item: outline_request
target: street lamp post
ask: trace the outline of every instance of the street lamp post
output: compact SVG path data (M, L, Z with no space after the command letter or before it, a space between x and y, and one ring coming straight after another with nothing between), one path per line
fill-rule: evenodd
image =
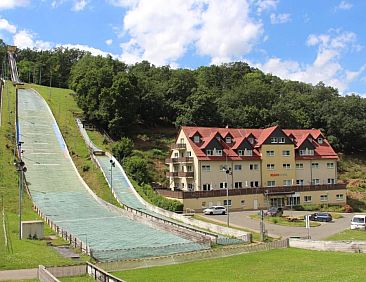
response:
M226 166L225 170L226 192L226 196L227 200L226 198L227 204L226 202L227 214L227 225L229 228L229 190L228 179L228 175L231 175L232 173L231 168L229 168Z
M22 152L21 145L24 143L22 142L18 142L19 161L15 161L14 163L16 166L19 173L18 187L19 189L19 238L21 241L22 237L22 229L21 225L22 219L22 196L23 190L24 176L24 172L28 171L27 170L26 166L25 168L25 163L23 162L21 156Z
M111 167L110 168L110 187L111 191L110 198L110 204L112 200L113 186L113 167L115 167L115 160L114 162L111 158L110 163Z

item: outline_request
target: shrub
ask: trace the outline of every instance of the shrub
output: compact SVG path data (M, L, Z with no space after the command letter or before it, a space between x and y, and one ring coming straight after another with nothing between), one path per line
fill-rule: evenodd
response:
M88 165L83 165L82 167L82 171L85 172L89 171L90 170L90 166Z
M347 204L343 206L343 212L348 213L352 213L353 212L353 208L349 205Z
M299 205L295 207L297 209L295 210L308 211L315 211L320 209L320 206L319 205L309 204L305 204L303 205Z
M124 163L124 166L128 174L136 181L141 185L143 183L147 183L151 182L151 176L147 168L148 165L147 160L138 156L133 156L131 157L126 159Z
M120 161L121 161L126 157L130 156L131 155L134 148L134 144L132 140L126 137L122 137L121 140L118 141L113 144L112 151L113 155Z

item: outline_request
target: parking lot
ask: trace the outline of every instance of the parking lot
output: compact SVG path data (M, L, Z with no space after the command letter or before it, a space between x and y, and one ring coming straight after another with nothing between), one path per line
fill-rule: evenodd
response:
M313 240L321 240L346 229L350 228L350 224L353 214L346 213L342 213L343 218L335 219L330 222L321 222L319 227L310 227L310 235ZM297 236L304 237L308 235L308 231L305 227L305 221L304 223L304 227L298 227L286 226L265 222L265 228L269 236L277 238L281 237L286 238L293 236ZM258 211L243 211L239 212L233 212L229 213L229 221L231 225L247 229L252 231L259 232L260 221L255 219L250 218L250 215L258 214ZM208 219L217 221L223 223L227 223L227 215L201 215ZM289 216L298 217L313 213L314 212L294 211L289 211L284 211L284 216Z

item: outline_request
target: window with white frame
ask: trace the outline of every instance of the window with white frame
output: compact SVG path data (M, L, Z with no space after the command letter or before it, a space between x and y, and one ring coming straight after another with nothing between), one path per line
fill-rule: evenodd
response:
M206 151L206 155L208 156L212 156L212 150L208 149Z
M179 153L177 152L175 152L174 155L175 158L178 158L179 157Z
M217 135L216 138L219 142L221 139L220 135Z
M312 179L312 185L319 185L320 183L320 179Z
M275 154L273 150L268 150L267 152L266 150L266 155L269 156L274 156Z
M285 137L280 137L279 139L279 143L285 143Z
M296 182L297 185L303 186L304 184L304 180L302 179L297 179Z
M267 181L267 187L275 187L276 184L275 181L271 180L272 181Z
M312 168L314 169L318 169L319 167L319 163L312 163Z
M273 164L267 164L267 170L274 170L275 169L275 165Z
M222 156L222 150L218 150L220 149L216 150L216 154L214 155L218 156Z
M224 206L231 206L231 200L230 199L228 200L224 200Z
M271 137L270 142L273 143L278 143L278 138L276 137Z
M242 165L234 165L234 170L239 171L237 170L242 170Z
M296 163L296 169L303 169L304 168L304 164L302 163Z
M290 151L288 150L283 150L282 152L282 156L290 156Z
M323 138L321 137L320 136L317 140L318 144L323 144Z
M250 149L245 149L244 151L244 155L247 156L252 156L253 155L253 151Z
M194 135L193 139L194 143L200 143L200 136L198 135Z
M250 187L253 187L251 188L255 187L259 187L259 181L250 181Z
M242 188L242 182L235 182L234 185L235 188Z
M292 180L283 180L283 186L291 186L292 184Z
M207 183L202 185L203 191L210 191L211 189L211 184Z
M328 178L327 180L327 184L335 184L335 179L333 178Z
M336 200L339 201L343 201L344 199L344 194L337 194L336 196Z
M191 151L187 151L186 153L186 157L191 157L192 155Z
M253 137L249 137L248 140L250 144L254 144L254 138Z
M322 194L324 195L320 195L320 200L321 202L325 202L328 201L328 195L326 194Z
M287 163L283 164L283 168L286 169L291 169L291 164L285 164Z
M305 203L309 203L312 202L312 196L308 195L304 196L304 201Z
M238 154L239 156L243 156L244 154L244 150L238 150Z
M250 164L249 166L250 170L258 170L259 169L259 165L257 164Z
M232 143L232 138L229 136L228 135L225 139L226 143L228 144Z
M207 172L211 171L211 166L209 165L202 165L202 170L203 172Z
M188 191L194 191L194 185L192 183L188 183L187 185L188 187Z
M299 150L299 155L302 156L310 155L314 155L314 151L315 150L306 148L305 150Z
M329 169L333 169L334 167L334 163L332 162L328 162L327 165L328 170Z
M219 189L226 189L227 187L227 182L221 182L219 187L221 188Z

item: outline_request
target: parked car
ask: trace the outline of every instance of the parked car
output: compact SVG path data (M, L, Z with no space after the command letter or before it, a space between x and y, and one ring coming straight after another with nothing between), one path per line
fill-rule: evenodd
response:
M266 215L271 216L282 216L283 214L283 209L280 207L270 207L266 213Z
M366 215L365 215L358 214L354 215L351 221L351 228L352 230L357 229L366 230Z
M213 206L209 208L207 208L203 210L204 214L209 215L218 214L222 214L222 215L226 214L226 208L223 206Z
M311 221L315 221L328 222L332 221L332 215L328 213L314 213L310 215L309 218Z

